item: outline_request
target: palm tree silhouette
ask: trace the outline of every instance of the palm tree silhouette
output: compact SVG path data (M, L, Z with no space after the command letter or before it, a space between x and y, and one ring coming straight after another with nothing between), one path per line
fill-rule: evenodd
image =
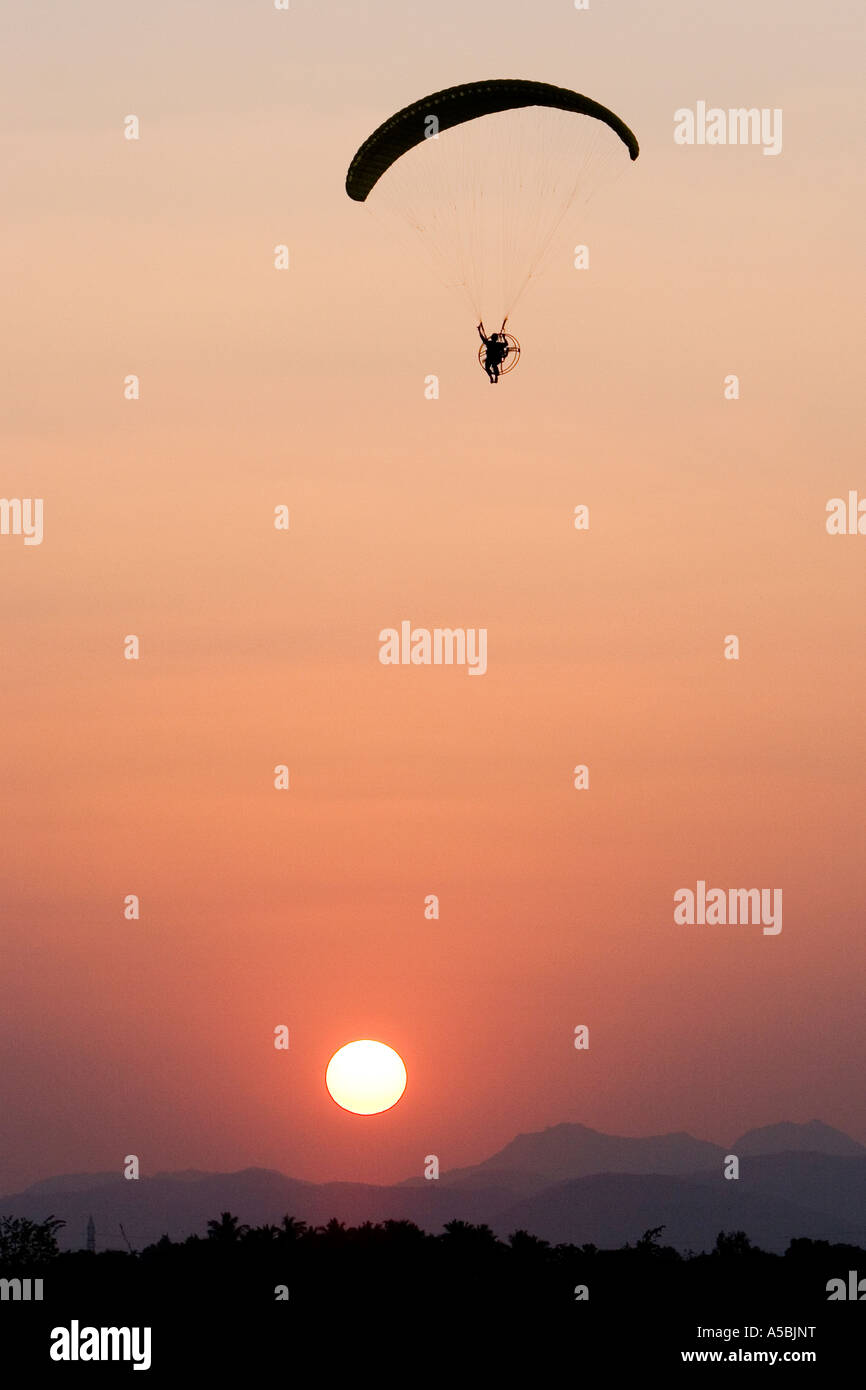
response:
M302 1238L311 1230L305 1221L296 1219L286 1214L283 1218L278 1231L280 1242L294 1244Z
M514 1253L519 1256L533 1255L543 1255L549 1248L549 1242L528 1232L524 1229L517 1229L508 1238L509 1245Z
M326 1225L317 1227L317 1231L330 1243L337 1244L344 1244L348 1236L345 1223L340 1221L336 1218L332 1218Z
M442 1238L447 1244L474 1249L481 1251L493 1248L501 1243L487 1223L475 1224L456 1219L444 1224L445 1234Z
M236 1243L248 1233L250 1227L240 1224L239 1218L226 1211L221 1214L219 1221L212 1220L208 1222L207 1229L208 1239L216 1240L225 1243Z

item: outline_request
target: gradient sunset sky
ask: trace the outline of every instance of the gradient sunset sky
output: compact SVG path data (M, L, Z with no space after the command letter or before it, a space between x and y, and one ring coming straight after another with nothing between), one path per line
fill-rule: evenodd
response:
M135 1152L143 1171L268 1166L305 1179L382 1182L480 1160L522 1132L570 1120L629 1136L682 1129L724 1144L752 1125L819 1117L864 1141L864 537L827 535L826 501L866 487L862 447L862 5L837 0L569 4L321 3L49 3L4 15L3 496L44 498L44 544L0 535L0 781L3 785L0 1192L61 1172L117 1169ZM641 140L641 158L559 230L548 274L525 295L512 326L525 348L519 369L492 392L477 365L475 323L421 260L343 191L354 149L390 113L437 88L489 77L526 77L578 89L617 111ZM364 1119L338 1110L323 1087L328 1057L355 1037L387 1041L407 1062L409 1087L393 1111ZM487 627L489 672L381 666L377 633L406 619L418 626ZM783 110L783 151L676 146L673 112L698 103ZM696 883L784 889L784 928L675 926L673 893ZM575 243L591 245L591 270L572 268ZM141 375L141 400L123 400L126 374ZM292 789L273 790L273 766L286 762ZM128 893L141 895L141 921L123 920ZM573 790L575 764L589 764L590 791ZM740 662L722 659L727 633L740 636ZM273 246L285 242L292 269L274 271ZM141 661L122 659L128 633L140 636ZM575 532L573 508L589 505L591 530ZM288 534L271 524L278 503L292 511ZM724 400L726 374L739 374L741 399ZM139 142L122 138L129 112L142 122ZM580 1023L591 1027L588 1053L571 1045ZM285 1023L292 1045L275 1052L273 1028ZM442 901L438 922L422 914L429 893ZM440 376L440 399L424 399L429 373Z

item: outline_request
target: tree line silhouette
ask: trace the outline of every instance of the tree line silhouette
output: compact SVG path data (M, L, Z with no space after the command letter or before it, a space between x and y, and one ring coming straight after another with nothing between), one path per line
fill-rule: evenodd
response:
M522 1229L501 1240L490 1227L453 1219L435 1235L406 1220L311 1226L286 1214L279 1224L247 1225L225 1211L207 1223L207 1233L173 1241L168 1235L141 1250L58 1251L56 1234L63 1223L54 1216L41 1223L18 1218L0 1219L0 1277L42 1275L45 1288L44 1320L82 1319L153 1325L175 1365L190 1351L190 1328L200 1325L220 1329L229 1340L246 1327L262 1359L277 1353L286 1336L301 1341L333 1337L334 1330L387 1325L396 1327L492 1329L495 1337L532 1328L541 1339L563 1333L570 1344L577 1336L585 1354L615 1347L618 1356L644 1348L650 1359L663 1339L694 1346L695 1327L772 1323L822 1325L828 1318L826 1282L856 1268L866 1276L866 1250L809 1239L792 1239L783 1256L758 1249L743 1231L720 1232L712 1252L681 1252L664 1242L664 1227L651 1228L619 1249L549 1242ZM852 1325L830 1305L837 1329Z

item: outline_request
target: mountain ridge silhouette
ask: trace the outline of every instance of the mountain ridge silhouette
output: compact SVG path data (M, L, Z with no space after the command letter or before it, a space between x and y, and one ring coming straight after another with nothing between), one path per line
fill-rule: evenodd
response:
M747 1131L729 1150L682 1132L637 1138L609 1135L567 1122L516 1138L477 1165L443 1172L436 1182L414 1177L391 1185L344 1182L315 1183L256 1166L225 1174L191 1169L126 1180L121 1173L68 1174L40 1180L21 1192L0 1197L0 1214L43 1220L51 1213L67 1221L58 1238L62 1249L83 1247L88 1216L94 1215L98 1248L123 1248L120 1224L137 1250L168 1233L174 1240L205 1232L207 1221L230 1209L246 1224L277 1222L286 1214L318 1226L334 1217L351 1224L405 1218L432 1232L453 1219L488 1225L503 1238L520 1227L549 1240L614 1246L650 1227L665 1224L667 1241L680 1249L710 1249L720 1229L744 1229L763 1249L780 1250L796 1235L862 1245L866 1240L866 1223L851 1214L866 1211L866 1147L818 1120L801 1126L788 1123ZM742 1160L739 1181L723 1179L725 1153L738 1153ZM503 1166L517 1162L535 1165L524 1168Z

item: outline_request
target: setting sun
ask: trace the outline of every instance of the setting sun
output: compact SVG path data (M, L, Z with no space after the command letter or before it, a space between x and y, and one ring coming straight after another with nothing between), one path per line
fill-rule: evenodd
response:
M373 1040L365 1039L346 1044L333 1055L328 1065L326 1076L327 1089L336 1103L344 1109L357 1114L375 1114L391 1108L401 1097L406 1087L407 1075L405 1065L396 1051L384 1044Z

